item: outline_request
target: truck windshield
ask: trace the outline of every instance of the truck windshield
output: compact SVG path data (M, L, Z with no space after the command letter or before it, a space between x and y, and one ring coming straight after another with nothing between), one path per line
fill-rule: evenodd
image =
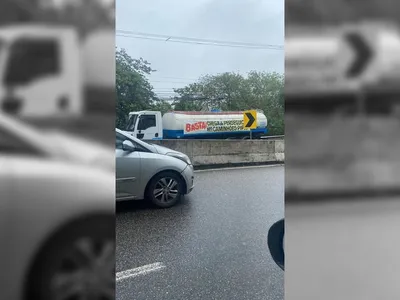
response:
M128 120L127 125L125 130L128 131L133 131L135 130L135 126L138 115L134 114L135 115L131 115Z

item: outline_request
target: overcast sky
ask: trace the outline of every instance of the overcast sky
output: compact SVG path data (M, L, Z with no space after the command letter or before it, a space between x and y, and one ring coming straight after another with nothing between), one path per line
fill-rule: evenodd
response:
M120 30L173 36L240 42L276 45L280 46L284 45L284 0L141 0L117 0L116 5L116 29ZM181 87L202 75L234 71L244 74L252 70L284 73L284 51L269 49L253 49L167 42L116 36L116 44L118 48L124 48L131 57L136 58L142 57L150 62L157 71L151 75L150 80L159 96L165 95L174 88Z

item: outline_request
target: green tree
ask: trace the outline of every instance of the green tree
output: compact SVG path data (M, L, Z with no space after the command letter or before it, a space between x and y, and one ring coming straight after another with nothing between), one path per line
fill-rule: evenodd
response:
M190 84L183 88L177 89L174 91L179 94L175 101L174 106L176 110L203 110L208 111L211 109L233 110L262 109L268 118L270 134L284 134L284 96L283 91L284 83L284 79L283 75L276 73L256 72L254 71L245 76L235 73L225 73L217 75L207 75L200 78L196 83Z
M115 22L114 5L104 5L101 1L95 0L76 1L72 2L69 1L60 6L54 5L51 0L40 0L41 6L36 9L34 17L35 21L38 21L42 23L50 23L72 26L76 28L81 37L85 37L92 32L104 29L115 29ZM17 0L20 1L29 1L27 0Z
M172 105L166 101L159 99L161 100L156 99L156 101L151 107L152 110L159 111L163 114L167 112L172 110Z
M75 26L78 30L79 33L83 36L85 36L91 32L95 31L99 29L104 29L115 28L115 22L114 17L111 10L111 7L107 7L102 4L101 1L95 0L87 0L74 3L67 4L62 8L58 10L56 14L57 22L62 24L71 25Z
M248 102L243 104L242 109L246 109L245 105L249 105L252 108L258 108L263 110L268 119L269 134L274 135L284 135L284 79L283 75L276 73L254 72L250 72L247 78L246 83L249 87L250 95L247 99Z
M155 71L151 68L150 63L142 58L138 59L134 59L129 56L124 49L121 49L116 51L116 91L117 95L116 102L116 128L124 128L129 112L148 109L152 109L158 101L153 89L146 76Z
M41 0L2 0L0 3L0 26L5 25L16 24L21 23L32 22L40 20L41 10Z

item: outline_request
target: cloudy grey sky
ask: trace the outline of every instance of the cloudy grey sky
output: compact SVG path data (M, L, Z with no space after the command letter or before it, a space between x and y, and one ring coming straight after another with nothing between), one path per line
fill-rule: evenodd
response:
M163 35L215 40L251 43L276 45L280 46L284 45L284 0L137 0L117 0L116 5L116 29L120 30ZM245 74L252 70L284 73L284 51L271 49L254 49L178 43L156 40L140 39L118 36L117 32L116 42L117 48L124 48L132 58L142 57L150 62L157 71L150 76L150 80L159 95L167 95L174 88L181 87L205 74L214 74L232 71Z

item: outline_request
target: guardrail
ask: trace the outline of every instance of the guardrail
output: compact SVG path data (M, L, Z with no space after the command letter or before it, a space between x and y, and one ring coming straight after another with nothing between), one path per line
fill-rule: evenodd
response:
M265 139L263 140L243 140L239 141L235 140L162 140L152 141L152 143L161 145L174 150L187 154L195 167L209 167L218 166L241 165L284 163L284 139Z

